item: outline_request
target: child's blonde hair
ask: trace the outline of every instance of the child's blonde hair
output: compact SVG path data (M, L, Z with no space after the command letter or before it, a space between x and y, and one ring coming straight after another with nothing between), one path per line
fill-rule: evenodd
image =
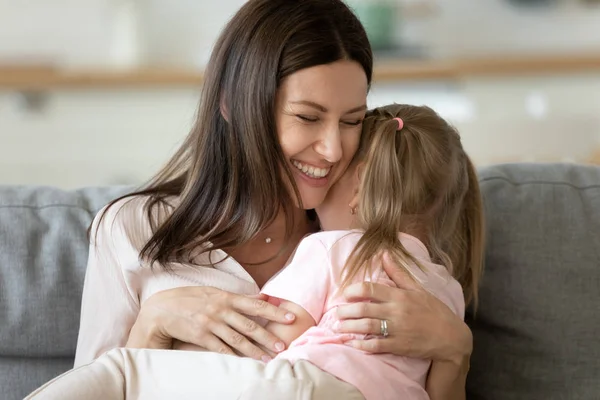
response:
M475 168L463 149L458 132L429 107L394 104L369 111L364 121L361 145L354 162L365 162L360 171L361 179L357 219L364 233L345 266L344 287L362 271L368 273L372 271L371 262L382 251L387 251L397 265L405 266L412 262L421 265L402 247L398 232L412 233L424 240L433 261L447 267L462 286L467 304L472 301L477 305L477 287L482 270L484 247L484 222L482 201ZM399 131L397 117L403 120L405 126Z

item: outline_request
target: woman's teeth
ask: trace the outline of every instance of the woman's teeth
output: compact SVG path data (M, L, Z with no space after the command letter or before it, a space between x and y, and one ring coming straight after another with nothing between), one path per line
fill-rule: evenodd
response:
M328 175L332 167L326 169L322 168L316 168L312 166L305 165L297 161L292 161L293 165L299 170L303 172L306 175L312 178L322 178Z

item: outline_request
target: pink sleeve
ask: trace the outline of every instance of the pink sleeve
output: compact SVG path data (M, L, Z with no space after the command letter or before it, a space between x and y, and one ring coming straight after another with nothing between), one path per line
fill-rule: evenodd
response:
M317 238L310 236L301 241L289 265L265 285L262 291L266 295L295 303L306 310L318 324L323 314L330 288L330 262L326 246Z
M465 302L464 293L461 286L458 281L452 278L451 282L448 283L446 296L440 296L441 300L452 310L453 310L455 314L464 319L465 315Z
M117 220L116 216L121 204L117 203L112 206L99 224L99 219L104 210L97 215L93 222L90 234L90 243L88 261L83 290L80 324L75 361L75 367L89 363L103 353L111 349L125 346L131 329L137 317L139 310L139 302L127 283L120 259L122 251L118 246L123 246L124 232L122 228L123 222Z
M463 319L465 315L465 303L463 290L459 282L448 274L444 279L443 283L431 285L427 284L424 285L426 289L444 303L458 316Z

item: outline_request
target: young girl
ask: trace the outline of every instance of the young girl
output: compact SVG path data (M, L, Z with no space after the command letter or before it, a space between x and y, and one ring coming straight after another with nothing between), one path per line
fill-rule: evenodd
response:
M462 318L466 302L477 302L477 285L482 268L483 246L483 220L481 199L474 167L462 148L458 133L430 108L405 105L391 105L370 111L364 121L360 149L340 181L330 190L326 200L317 210L324 231L307 237L301 242L287 267L266 284L262 291L272 302L293 312L297 317L293 325L269 323L267 329L283 339L290 347L268 362L209 353L120 349L110 351L92 363L65 374L30 395L29 399L181 398L232 399L326 399L333 398L379 400L384 399L428 399L426 380L431 361L396 356L392 354L369 354L352 347L353 340L366 338L363 334L340 334L336 307L347 302L341 294L343 288L358 281L393 285L381 267L384 257L399 265L415 281L415 290L427 290L444 302L454 312ZM372 320L384 338L391 328L386 320ZM371 332L371 327L358 327L358 331Z

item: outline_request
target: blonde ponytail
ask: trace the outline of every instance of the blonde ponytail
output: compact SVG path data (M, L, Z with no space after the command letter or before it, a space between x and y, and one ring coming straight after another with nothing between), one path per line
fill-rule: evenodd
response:
M476 170L471 161L467 157L466 162L466 170L468 178L468 190L466 190L460 213L460 217L455 236L452 239L453 243L450 247L453 253L451 257L454 265L454 276L462 286L467 305L473 301L473 307L476 311L478 303L478 288L480 277L483 271L483 267L485 240L485 232L483 206Z
M462 286L467 304L472 301L477 306L477 288L482 271L484 247L484 222L482 201L475 168L463 149L458 132L430 108L405 105L392 105L375 109L368 113L363 124L363 135L356 162L364 162L361 178L357 219L364 233L351 255L344 269L343 288L360 274L371 275L373 271L373 263L380 252L387 251L398 266L410 272L408 265L415 264L422 269L422 265L403 247L398 233L403 232L419 237L427 247L432 261L445 266ZM402 118L404 126L399 132L396 117Z
M403 202L403 169L398 155L405 152L407 139L402 137L403 132L397 130L399 123L392 119L385 118L374 132L368 132L370 144L364 158L364 168L361 172L361 183L359 191L359 206L357 216L360 226L364 227L364 233L351 254L345 266L342 288L346 286L361 273L369 275L373 272L372 263L381 251L388 251L393 261L410 273L408 263L420 264L404 247L400 241L399 234L403 229L406 219L402 214ZM377 118L372 118L365 121L366 129L373 126Z

